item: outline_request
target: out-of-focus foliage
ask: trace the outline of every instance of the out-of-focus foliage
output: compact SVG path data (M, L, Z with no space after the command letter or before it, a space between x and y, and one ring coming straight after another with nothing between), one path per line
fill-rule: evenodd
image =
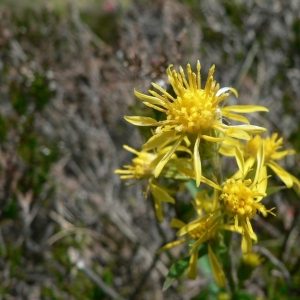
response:
M173 253L155 256L157 249L174 238L174 231L164 235L161 227L156 225L155 214L150 201L144 201L142 184L125 188L113 172L132 157L121 148L124 143L136 148L149 137L149 132L142 132L142 136L123 120L123 115L129 114L128 108L138 114L144 109L133 95L133 87L146 93L152 81L167 86L165 68L172 63L177 67L200 59L204 71L214 63L217 67L216 80L224 86L233 86L239 93L238 103L247 104L254 102L272 108L272 113L257 122L279 133L298 153L300 149L300 114L300 25L298 1L194 1L157 0L152 2L136 1L130 5L121 5L122 1L99 1L64 4L62 9L56 9L55 4L29 5L12 5L21 1L2 1L0 8L0 268L0 294L3 299L112 299L118 296L129 299L207 299L213 288L207 284L211 280L203 263L196 282L188 282L183 278L174 282L171 288L163 293L162 288L167 272L173 261ZM263 237L256 250L268 258L252 274L244 286L245 295L253 294L264 299L297 299L300 284L299 221L300 211L299 198L293 190L284 190L268 199L270 206L277 205L276 217L266 223L261 217L255 220L255 228ZM169 212L170 217L191 214L190 195L181 195L187 201ZM300 160L298 155L284 162L285 168L299 178ZM231 160L223 167L230 169ZM276 174L269 180L278 181ZM242 294L236 299L247 299ZM169 221L160 226L167 228ZM183 254L179 248L176 256Z

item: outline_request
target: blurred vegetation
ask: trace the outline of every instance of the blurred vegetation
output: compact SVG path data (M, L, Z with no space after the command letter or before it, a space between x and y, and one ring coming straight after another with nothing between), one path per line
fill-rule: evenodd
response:
M258 122L283 136L288 147L300 151L300 25L298 1L190 1L160 0L149 3L145 1L33 1L1 0L0 5L0 269L0 299L216 299L210 281L210 273L202 266L202 275L194 282L189 282L183 277L163 294L162 288L165 277L175 255L171 253L156 257L155 252L164 243L172 239L174 232L164 233L169 224L157 225L151 202L144 199L142 183L127 188L112 172L129 161L130 155L121 149L123 144L140 147L145 131L141 134L123 121L123 115L141 112L143 106L133 97L133 87L146 93L152 81L167 85L165 70L171 62L176 67L201 60L204 79L210 66L216 64L216 79L223 86L233 86L239 90L239 103L248 104L253 102L270 108L270 113L264 118L256 116ZM237 295L235 299L298 299L300 282L300 254L299 250L300 210L299 198L293 190L284 190L275 196L269 197L270 206L275 205L277 218L257 219L255 225L263 238L259 244L265 259L245 283L245 295ZM300 158L298 154L284 162L286 168L299 179L300 173ZM178 214L189 214L190 205L183 205L170 212L169 218ZM191 199L190 195L183 195L183 199Z

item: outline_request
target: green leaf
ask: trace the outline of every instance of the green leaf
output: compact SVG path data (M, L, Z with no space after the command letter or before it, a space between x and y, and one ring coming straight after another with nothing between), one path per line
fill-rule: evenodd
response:
M274 186L272 187L268 187L266 191L267 195L269 196L278 192L281 190L288 188L285 186Z
M196 186L196 184L194 180L191 180L187 182L186 181L185 185L190 194L195 198L197 194L201 189Z
M179 276L181 276L188 267L189 265L189 261L190 257L186 257L176 262L172 265L170 269L167 277L164 283L163 287L163 291L167 290Z

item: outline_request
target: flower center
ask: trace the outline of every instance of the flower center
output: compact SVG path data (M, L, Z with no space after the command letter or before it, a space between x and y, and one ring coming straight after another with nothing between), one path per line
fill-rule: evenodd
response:
M197 227L187 233L193 238L191 239L198 239L202 237L210 228L211 226L212 220L210 218L205 221L206 222L201 222Z
M271 159L273 154L279 149L280 149L283 141L280 137L276 142L277 137L276 133L271 136L272 137L267 137L264 141L265 161L266 162L267 162ZM262 139L259 135L255 136L255 137L248 141L247 146L247 153L252 156L256 157L259 146Z
M134 174L135 179L146 178L151 177L154 171L154 169L152 165L151 166L152 161L156 158L156 155L149 153L141 151L142 152L139 152L138 156L132 160L133 164L133 166L128 166L128 168L130 168Z
M231 216L237 216L244 219L249 217L249 219L253 218L257 211L262 209L261 204L256 202L256 198L262 196L266 195L251 189L248 187L252 182L250 179L246 180L240 180L228 179L224 187L223 188L222 193L219 198L224 201L226 208L227 213Z
M177 121L175 122L179 125L174 128L179 132L197 133L200 131L205 131L211 128L212 124L215 119L216 114L217 106L213 105L213 98L208 91L208 94L206 91L197 89L192 91L191 90L187 90L172 103L170 103L167 114L167 119Z

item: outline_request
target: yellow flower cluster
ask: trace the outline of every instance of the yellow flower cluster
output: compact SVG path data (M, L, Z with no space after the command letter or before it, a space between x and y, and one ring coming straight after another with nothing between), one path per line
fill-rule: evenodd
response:
M276 161L295 153L294 149L279 151L284 141L275 134L270 137L262 138L260 134L266 133L267 129L259 126L252 125L243 114L254 112L268 112L266 107L255 105L249 105L221 106L220 103L229 97L232 92L237 97L237 91L230 87L220 87L213 78L215 66L211 67L205 84L202 88L200 74L201 66L198 60L195 74L188 63L185 74L182 68L178 72L171 70L172 64L167 70L168 80L173 89L172 94L156 84L152 84L155 90L150 90L148 96L135 90L135 94L147 106L152 108L166 116L161 122L148 117L134 116L125 116L126 120L134 125L155 127L153 135L143 146L143 150L138 151L127 146L123 147L137 156L132 161L132 165L125 165L123 169L115 170L123 179L148 180L148 189L152 195L154 200L157 219L163 222L163 211L162 202L176 203L171 195L176 192L167 188L165 184L169 180L176 181L180 183L194 180L197 187L201 186L201 190L192 203L197 214L197 218L187 224L175 217L171 222L171 227L179 229L177 233L179 239L169 243L160 249L159 253L178 245L186 243L190 244L189 258L188 277L194 279L197 275L197 267L200 245L206 245L207 252L216 282L221 287L225 286L226 278L214 249L220 242L220 235L225 230L241 234L242 238L241 247L243 253L252 253L252 243L259 241L250 221L259 213L266 217L268 213L273 214L273 208L267 209L262 202L267 195L268 179L268 169L272 170L285 184L288 188L294 187L296 191L300 191L300 181L281 167ZM220 174L213 174L211 179L205 177L202 168L204 159L219 156L219 154L226 156L234 156L239 170L229 178L222 180ZM230 125L229 120L243 124L237 125ZM226 125L222 122L226 118ZM203 188L203 184L209 188Z

